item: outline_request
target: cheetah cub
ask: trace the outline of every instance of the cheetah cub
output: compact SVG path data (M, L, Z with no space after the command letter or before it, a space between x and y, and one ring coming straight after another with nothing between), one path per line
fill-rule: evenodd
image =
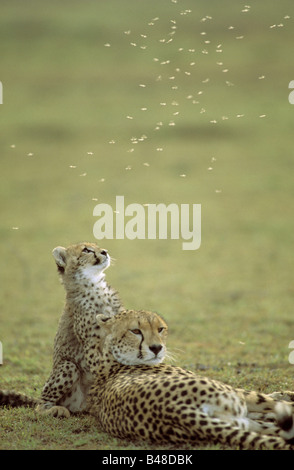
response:
M123 311L112 318L96 316L101 336L100 355L95 382L88 395L89 412L97 417L102 430L115 437L133 440L142 439L155 443L172 443L177 445L189 442L195 444L202 442L222 444L236 448L252 449L291 448L290 440L294 438L293 413L294 408L284 402L278 402L266 395L254 392L247 392L213 380L196 375L179 367L161 364L166 354L167 323L158 315L149 311ZM250 419L249 413L258 412L264 415L272 410L277 418L275 423Z
M110 257L106 250L100 249L95 243L80 243L66 248L58 246L52 251L66 294L66 300L64 310L60 320L54 344L53 367L51 374L43 389L40 400L35 400L15 392L0 391L0 404L15 406L27 405L32 407L37 405L37 413L48 414L58 417L69 417L71 412L83 411L86 404L86 398L88 390L93 381L93 374L98 364L98 355L95 351L99 344L100 330L96 320L97 314L109 317L115 315L122 310L121 303L116 292L106 283L104 271L110 266Z

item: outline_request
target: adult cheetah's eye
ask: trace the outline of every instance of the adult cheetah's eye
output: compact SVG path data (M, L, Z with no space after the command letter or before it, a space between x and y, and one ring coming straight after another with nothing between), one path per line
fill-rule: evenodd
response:
M134 330L130 330L133 334L137 335L141 335L142 334L140 329L132 329Z
M164 331L165 328L164 327L160 327L159 329L158 327L158 332L160 333Z

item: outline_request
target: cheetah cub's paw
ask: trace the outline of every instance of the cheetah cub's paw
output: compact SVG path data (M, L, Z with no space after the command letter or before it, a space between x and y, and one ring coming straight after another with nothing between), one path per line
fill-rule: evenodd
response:
M41 404L36 407L36 411L38 414L45 415L49 416L48 415L59 418L68 418L70 417L70 413L68 409L62 406L57 406L44 403L45 404Z

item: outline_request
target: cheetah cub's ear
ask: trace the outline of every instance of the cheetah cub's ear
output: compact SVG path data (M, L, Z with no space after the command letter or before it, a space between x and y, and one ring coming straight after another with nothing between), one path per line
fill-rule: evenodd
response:
M53 256L57 265L58 271L61 273L63 273L65 269L66 263L66 248L59 246L58 245L52 252Z

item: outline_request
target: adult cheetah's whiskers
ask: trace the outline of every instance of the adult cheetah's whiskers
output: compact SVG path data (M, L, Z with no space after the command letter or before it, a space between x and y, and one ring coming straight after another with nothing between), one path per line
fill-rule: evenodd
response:
M165 359L169 362L174 363L176 362L178 358L176 353L169 351L171 350L166 350Z

